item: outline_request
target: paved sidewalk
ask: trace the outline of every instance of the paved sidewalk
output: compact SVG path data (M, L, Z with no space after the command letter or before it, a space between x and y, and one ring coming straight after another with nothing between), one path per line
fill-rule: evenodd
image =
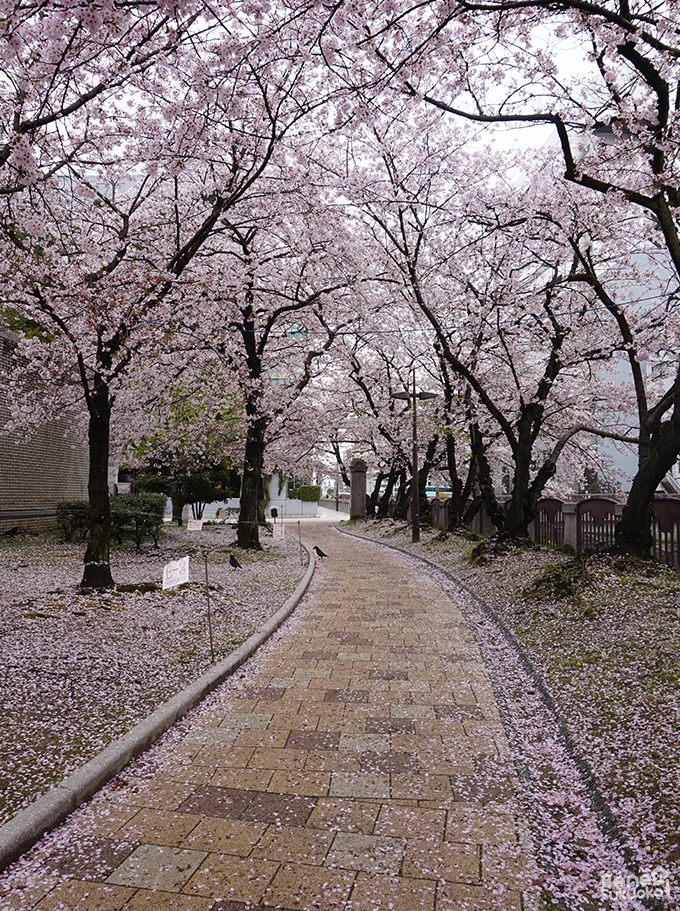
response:
M514 804L515 782L493 692L474 640L455 604L405 557L316 525L304 524L303 535L331 555L320 563L308 593L291 619L236 675L177 725L163 741L104 788L96 798L0 878L0 907L29 911L258 911L276 909L379 911L522 910L527 861L523 824ZM25 887L7 894L9 882Z

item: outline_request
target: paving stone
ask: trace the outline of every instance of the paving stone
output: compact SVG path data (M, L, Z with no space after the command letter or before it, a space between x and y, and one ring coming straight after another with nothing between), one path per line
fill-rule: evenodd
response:
M396 875L400 870L406 842L400 838L343 832L339 832L335 837L332 847L326 858L326 865L381 874Z
M359 872L351 897L351 911L384 911L391 906L396 911L434 911L436 883L430 880L411 879L403 876L397 877L380 876Z
M479 807L457 804L449 809L447 819L447 826L444 836L445 840L477 843L483 845L506 844L515 844L518 840L516 820L514 814L507 812L503 812L497 808L491 813Z
M317 730L320 717L318 713L312 713L308 714L304 713L275 713L272 718L268 726L270 730L280 730L288 732L297 731L312 732Z
M367 718L365 729L367 734L416 734L415 722L413 719L403 718Z
M79 816L81 823L91 836L113 837L123 825L139 812L140 807L97 802L99 803L88 805L81 810Z
M337 750L339 746L340 732L320 731L309 731L291 730L285 745L287 749L296 749L308 751L315 750Z
M288 732L284 730L278 730L267 727L266 729L245 729L239 732L235 741L235 747L249 747L253 749L253 753L255 748L266 749L282 748L287 740Z
M319 829L282 826L269 826L253 851L251 856L286 862L302 861L307 864L321 865L324 861L335 836L334 832L324 831Z
M239 820L205 817L199 823L182 842L182 847L209 852L231 854L247 857L266 830L268 824Z
M306 768L301 771L277 771L273 773L272 778L267 789L269 792L276 793L317 797L325 797L329 792L331 777L331 772L315 771Z
M164 779L157 779L152 781L134 783L129 787L116 793L114 798L123 803L155 808L160 809L176 810L183 801L195 790L196 786L193 782L183 782Z
M234 712L230 712L223 720L220 724L220 728L227 730L233 730L238 732L244 729L266 729L272 718L271 714L262 713L258 714L254 713Z
M202 867L196 871L183 890L186 894L211 896L224 900L253 903L258 903L279 867L278 863L262 859L243 858L225 854L209 854Z
M200 751L192 762L192 767L208 767L212 769L226 767L245 768L254 751L255 746L241 747L232 745L228 746L206 745Z
M457 720L466 719L483 719L484 715L481 709L478 705L436 704L435 704L435 714L438 719L445 719L452 718Z
M203 816L220 817L237 819L249 804L253 796L253 792L239 790L231 788L220 788L207 785L198 788L181 806L181 812Z
M215 911L215 906L212 897L208 898L176 894L158 891L138 890L125 906L123 911Z
M389 751L391 747L391 741L387 734L374 733L370 734L345 732L341 734L339 741L339 749L346 751L354 751L359 754L369 751L378 752ZM357 726L362 726L360 721Z
M419 878L429 878L448 882L479 883L481 876L480 848L475 845L442 842L433 844L429 839L410 839L405 852L403 867L404 875Z
M267 907L259 904L254 904L250 902L243 902L227 900L228 901L220 900L210 907L210 911L272 911L271 906Z
M316 805L307 822L307 827L323 829L334 831L361 832L367 834L373 831L380 808L379 804L360 801L328 798L318 800Z
M62 876L80 879L105 880L139 845L134 839L122 840L88 835L68 844L48 857L46 861L46 868Z
M179 892L206 857L205 852L181 848L177 848L145 844L141 846L131 855L108 877L107 882L119 885L173 892Z
M374 829L374 834L396 837L425 839L429 841L439 842L444 839L447 815L445 810L425 809L418 807L403 807L386 804L381 807Z
M515 794L515 789L511 780L507 777L494 779L481 775L474 774L472 775L453 775L450 779L452 792L454 800L469 803L478 803L483 804L493 801L503 801L511 799Z
M36 906L55 885L60 884L59 876L43 873L38 883L24 881L12 885L12 891L8 893L4 890L0 894L0 906L5 911L28 911Z
M366 772L337 772L332 775L331 786L329 794L335 797L373 798L385 799L390 797L390 776L385 774Z
M279 869L264 897L264 904L289 908L312 909L316 911L343 911L355 880L356 874L350 871L319 868L304 864L284 864Z
M462 909L473 911L523 911L523 905L520 893L503 888L479 886L456 883L443 882L438 885L435 911L462 911Z
M253 769L295 769L299 770L303 768L306 758L305 751L282 748L278 749L274 748L268 749L263 748L255 750L250 760L249 767Z
M361 754L361 771L404 774L414 774L420 771L420 765L418 757L415 753L386 751L380 752L366 751Z
M409 678L407 670L400 670L380 669L372 668L369 673L369 680L392 681L397 680L404 681L408 681Z
M119 830L118 836L129 841L160 845L177 846L201 820L201 816L196 815L144 808L133 818Z
M209 782L210 785L219 788L252 791L266 791L274 773L272 769L229 769L221 768L216 770Z
M369 699L369 693L365 690L350 690L329 689L325 693L323 702L358 703L367 703Z
M36 907L41 911L102 911L121 911L124 905L134 892L134 888L107 885L94 882L84 882L72 880L57 885Z
M407 798L435 802L441 806L448 806L453 800L450 777L441 775L432 775L424 776L405 774L396 774L391 777L392 793L392 798Z
M256 793L244 811L240 815L241 819L261 822L276 823L283 825L291 825L304 826L316 804L315 798L311 797L271 793Z
M280 700L283 696L285 692L285 688L281 687L261 686L247 687L242 693L236 691L234 695L238 698L256 700L266 702L272 702Z

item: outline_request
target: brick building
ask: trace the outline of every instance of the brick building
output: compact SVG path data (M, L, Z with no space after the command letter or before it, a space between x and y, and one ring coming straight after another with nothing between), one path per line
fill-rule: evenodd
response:
M17 525L21 531L41 531L55 526L55 506L62 499L87 498L88 467L87 443L79 438L69 437L70 422L67 417L61 416L39 427L28 441L23 440L21 434L0 435L0 534ZM18 340L17 334L0 328L0 369L4 370L10 366L12 352ZM10 416L6 393L0 388L0 430L5 426Z

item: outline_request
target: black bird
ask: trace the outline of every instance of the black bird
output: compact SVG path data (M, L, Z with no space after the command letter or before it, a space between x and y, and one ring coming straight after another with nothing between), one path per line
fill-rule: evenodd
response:
M323 552L318 546L314 546L314 548L313 549L319 558L322 559L328 556L328 555Z
M233 554L231 554L229 560L229 562L233 569L243 568L242 567L238 560L237 560Z
M7 536L12 537L17 535L19 531L19 527L18 526L14 526L7 530L8 531L3 532L3 536Z

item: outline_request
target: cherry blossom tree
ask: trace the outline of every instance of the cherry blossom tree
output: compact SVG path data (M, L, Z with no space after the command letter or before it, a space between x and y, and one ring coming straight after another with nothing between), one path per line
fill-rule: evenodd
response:
M154 2L142 4L113 1L97 5L79 0L58 3L17 1L4 4L0 28L2 55L2 74L0 81L0 195L14 194L59 172L68 163L86 159L99 144L101 125L112 113L121 90L135 90L157 71L158 65L195 31L203 3L187 0L175 3Z
M150 347L144 355L153 359L155 369L152 374L143 362L133 365L139 379L128 383L122 393L113 421L113 446L120 451L119 462L133 470L145 489L166 493L171 498L173 518L181 526L183 507L190 502L192 478L202 474L220 474L218 481L225 489L222 498L229 497L223 476L229 465L233 468L229 478L231 488L237 487L238 474L235 468L242 462L243 440L243 409L237 391L225 389L223 379L202 362L200 350L189 351L182 345L179 356L165 338L156 341L155 351Z
M305 167L296 177L293 168L283 169L261 184L259 200L236 208L223 222L223 229L202 252L203 320L195 326L197 344L205 344L213 353L217 370L223 370L227 383L240 391L246 422L240 510L238 526L238 545L244 548L259 549L259 526L264 524L266 448L291 429L300 406L304 409L309 386L319 372L338 331L342 329L350 287L356 279L356 265L351 242L341 221L315 199Z
M547 231L541 211L543 199L517 188L515 201L507 202L506 186L495 188L493 175L503 173L500 160L485 164L456 145L450 132L433 118L419 140L404 132L399 119L382 130L376 124L357 155L369 156L369 143L382 160L383 178L362 187L361 207L373 226L372 235L400 280L403 299L426 320L436 337L436 349L449 372L465 384L463 399L467 415L475 485L492 519L504 537L526 536L538 499L555 472L558 458L573 435L593 423L585 365L610 354L599 333L593 336L593 323L585 295L569 285L574 253L565 239ZM490 441L501 432L513 467L512 497L507 512L496 500L489 456Z
M353 53L336 50L328 63L365 90L402 92L420 106L425 105L485 127L548 126L554 130L562 160L564 179L600 197L615 195L653 221L658 230L657 239L678 278L680 271L680 246L677 215L679 183L677 143L679 65L678 10L674 4L650 5L643 0L583 3L577 0L556 3L549 0L461 0L452 6L435 4L394 4L381 11L368 2L357 15L336 21L335 40L349 32L355 36ZM638 468L617 533L617 548L646 557L652 544L650 522L654 491L680 453L680 413L675 407L680 387L680 364L657 396L645 386L635 352L629 360L638 400ZM592 274L591 283L611 312L621 339L629 335L614 298Z
M25 339L20 354L34 375L38 367L52 387L59 378L65 391L79 387L88 411L90 458L90 538L85 558L83 586L106 587L112 584L109 563L110 518L107 481L112 409L134 362L144 359L158 331L172 332L179 302L196 310L206 300L195 260L210 238L225 233L238 237L239 226L227 216L238 204L257 205L257 186L278 152L308 114L322 102L324 92L311 93L308 77L314 78L314 68L295 34L285 35L279 28L273 41L271 24L255 17L248 23L230 21L228 30L213 24L204 35L166 60L156 85L145 85L146 92L109 102L111 121L101 123L97 146L92 145L87 165L71 162L57 177L7 197L2 222L6 253L3 276L8 298L22 316L34 320L57 336L48 345ZM252 338L245 314L244 338ZM242 235L246 249L253 238Z

